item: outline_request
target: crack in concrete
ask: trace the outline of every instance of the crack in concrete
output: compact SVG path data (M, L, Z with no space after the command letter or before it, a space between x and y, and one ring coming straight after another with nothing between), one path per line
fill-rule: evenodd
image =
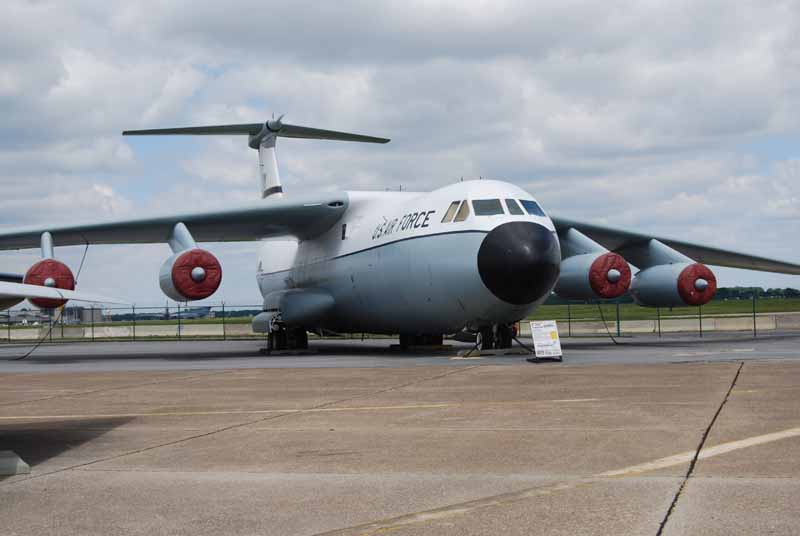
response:
M686 473L666 513L659 526L656 536L662 536L664 531L671 516L675 510L680 497L684 490L689 479L693 473L700 454L703 449L709 435L721 412L728 400L735 386L744 364L743 360L739 365L728 389L702 436L699 444L695 451Z

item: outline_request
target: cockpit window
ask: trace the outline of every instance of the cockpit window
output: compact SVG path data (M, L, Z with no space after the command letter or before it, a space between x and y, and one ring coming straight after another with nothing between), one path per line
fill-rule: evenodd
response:
M467 219L470 213L469 204L465 199L461 204L459 209L455 217L454 222L459 222L463 221Z
M523 215L524 213L515 199L504 199L507 206L508 210L511 215Z
M504 214L503 208L499 199L484 199L482 200L473 200L472 202L474 211L476 216L484 216Z
M443 223L447 223L451 222L461 201L455 201L450 204L441 222Z
M540 216L544 218L545 214L538 204L534 201L530 200L519 200L529 215Z

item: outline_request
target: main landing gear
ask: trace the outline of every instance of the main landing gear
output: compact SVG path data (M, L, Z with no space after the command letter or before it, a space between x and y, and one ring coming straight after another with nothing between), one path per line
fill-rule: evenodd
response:
M308 336L307 332L304 328L288 326L284 324L274 324L268 338L268 345L266 351L269 352L276 350L303 350L308 348Z

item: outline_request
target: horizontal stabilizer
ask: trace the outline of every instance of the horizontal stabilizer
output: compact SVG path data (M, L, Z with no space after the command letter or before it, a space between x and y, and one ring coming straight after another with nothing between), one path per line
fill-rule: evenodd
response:
M390 139L337 131L320 129L282 123L280 120L273 120L263 123L258 123L189 127L167 128L139 130L125 130L122 135L248 135L255 138L261 134L267 135L272 134L279 137L309 139L347 141L373 143L388 143Z

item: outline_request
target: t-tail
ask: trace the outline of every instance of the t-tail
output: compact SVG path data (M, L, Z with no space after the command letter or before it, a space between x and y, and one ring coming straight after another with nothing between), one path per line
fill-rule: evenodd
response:
M261 197L266 198L272 196L281 197L283 192L278 169L275 149L277 137L347 141L385 144L390 139L336 131L313 128L282 123L282 117L261 123L169 128L124 131L122 135L247 135L249 147L258 151Z

